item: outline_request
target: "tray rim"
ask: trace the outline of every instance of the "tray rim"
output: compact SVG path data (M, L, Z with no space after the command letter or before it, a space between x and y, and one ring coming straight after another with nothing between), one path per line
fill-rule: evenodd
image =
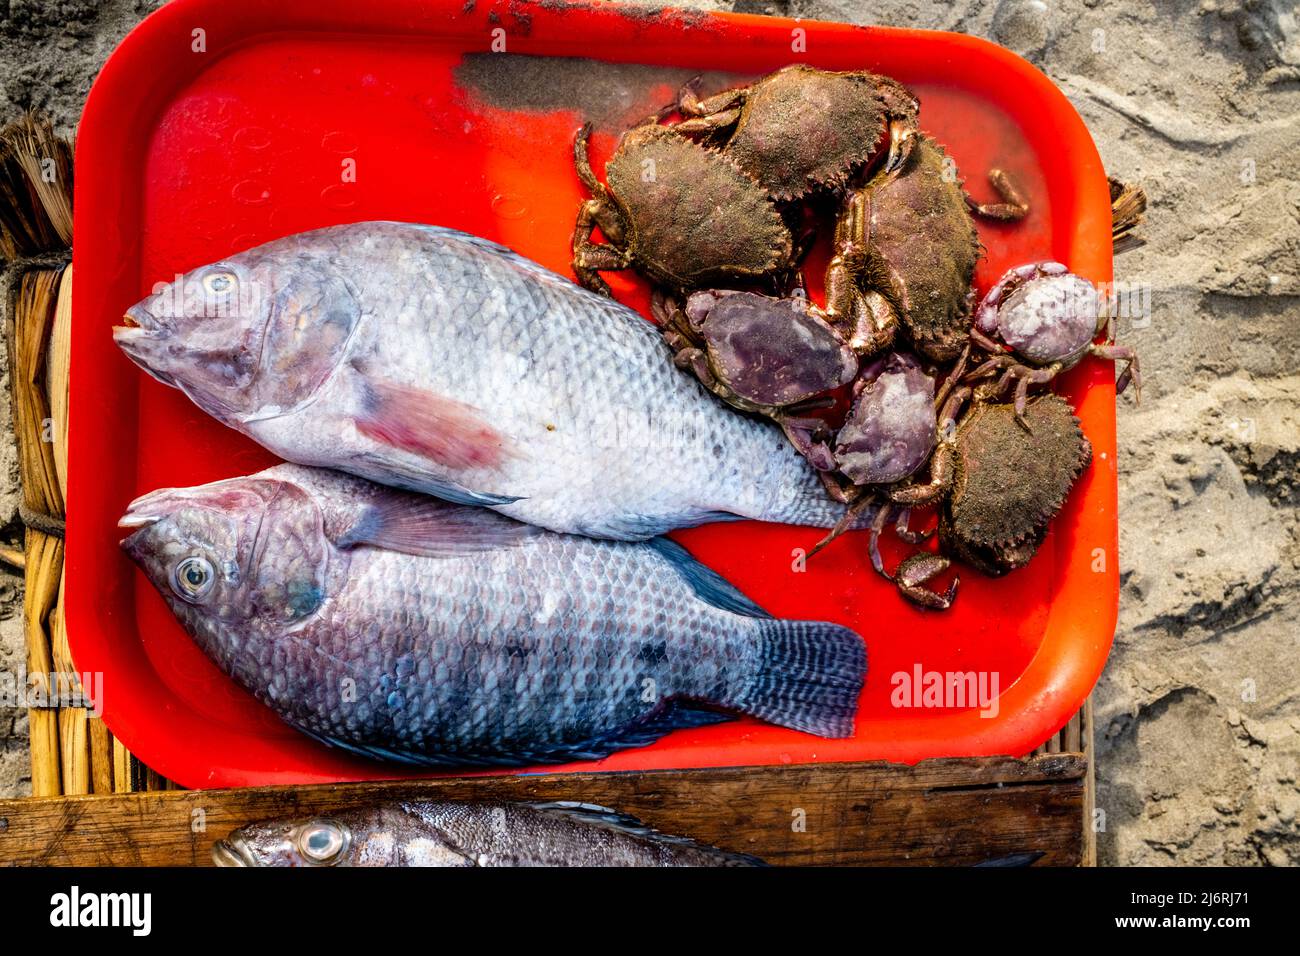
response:
M241 32L221 37L200 69L140 95L137 73L161 53L162 45L184 40L196 22L222 20L221 0L175 0L144 19L111 55L88 97L76 146L78 182L74 205L74 230L81 235L119 218L126 190L114 191L92 173L83 184L81 174L101 152L126 142L126 129L147 126L176 90L235 49L284 34L284 17L299 18L298 28L315 35L333 35L359 28L378 35L435 34L441 18L465 13L459 0L395 0L379 11L361 9L340 0L294 0L252 7L253 16L240 20ZM872 755L850 759L883 759L911 763L934 756L975 756L1026 753L1061 728L1080 707L1104 668L1118 617L1117 519L1110 521L1104 549L1110 559L1103 573L1086 578L1080 568L1061 566L1062 583L1049 613L1041 643L1021 675L1001 695L998 706L1014 710L1014 717L971 724L970 711L880 723L905 731L887 741L872 739ZM1096 172L1092 182L1074 180L1075 206L1085 211L1067 237L1071 266L1099 283L1111 280L1111 250L1090 248L1082 236L1099 228L1095 191L1106 184L1100 158L1083 122L1062 92L1031 64L995 43L962 34L746 15L669 10L654 12L587 3L499 1L479 4L472 16L499 11L538 19L582 15L599 29L601 19L766 33L796 28L869 42L904 36L941 41L1009 68L1026 82L1026 91L1052 105L1064 125L1058 131L1077 165ZM83 543L90 539L73 517L68 531L66 617L70 645L81 669L108 670L105 649L81 642L82 628L95 626L94 593L84 593ZM1113 381L1093 378L1079 408L1089 405L1090 439L1113 453L1094 460L1092 483L1106 513L1116 515L1117 491ZM167 754L156 760L137 754L159 772L188 785L337 780L339 775L248 773L224 767L200 782ZM69 476L79 474L77 449L85 440L94 416L78 413L78 363L92 359L97 349L84 333L72 337L69 412ZM164 712L134 703L122 707L111 693L101 702L109 728L134 753L145 722L165 719ZM115 274L110 264L96 260L85 242L74 245L73 266L83 277L80 288ZM1061 607L1064 592L1088 598L1094 613L1075 620ZM933 752L934 728L950 725L955 729L943 754ZM73 330L89 323L85 294L73 300ZM753 759L743 754L694 766L736 766ZM547 770L600 770L602 762L556 766ZM71 490L68 513L75 516L87 495ZM118 107L124 98L138 108L126 124ZM371 779L407 773L376 764ZM118 233L119 246L130 249L139 240ZM529 52L525 36L513 52ZM1105 235L1109 236L1109 204L1107 198Z

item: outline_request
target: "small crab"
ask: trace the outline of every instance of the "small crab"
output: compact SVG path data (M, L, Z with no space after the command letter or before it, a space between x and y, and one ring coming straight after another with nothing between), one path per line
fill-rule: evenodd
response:
M1014 405L1017 415L1023 417L1029 386L1045 384L1089 354L1110 360L1128 362L1116 383L1117 393L1124 391L1131 380L1140 398L1141 380L1137 355L1131 348L1115 345L1112 337L1104 344L1093 344L1094 337L1109 330L1110 322L1103 297L1092 283L1068 271L1062 263L1048 261L1025 265L1010 270L987 293L977 309L970 340L992 356L966 376L966 381L975 381L1002 373L989 394L999 395L1015 380L1016 386Z
M980 205L969 197L942 147L929 136L918 134L899 168L879 170L864 186L847 192L835 228L834 256L826 272L827 315L864 358L890 347L900 326L916 350L929 359L945 362L957 356L967 341L974 296L971 284L976 264L984 252L970 213L1003 220L1019 219L1028 213L1028 206L1004 172L995 169L988 175L1004 202Z
M661 285L680 290L721 282L762 278L789 268L795 257L793 236L783 217L762 187L727 157L678 134L652 119L626 132L605 169L608 185L602 184L591 170L587 149L591 126L584 124L574 141L574 159L578 175L593 197L580 206L573 236L573 267L580 284L606 295L611 293L598 271L626 269L635 265ZM590 233L598 226L609 244L593 243Z
M682 306L673 306L660 294L651 299L653 312L674 352L677 366L691 370L709 390L739 410L766 415L781 424L793 444L817 466L832 467L827 450L812 438L825 428L821 419L801 417L801 413L830 403L826 394L852 381L859 370L857 357L833 328L823 320L806 298L796 296L777 298L741 291L716 290L693 293Z
M856 486L893 484L914 474L929 457L936 441L935 381L915 358L905 353L892 352L863 368L854 386L854 400L849 413L836 436L834 454L837 470Z
M683 134L704 134L764 187L778 203L798 199L818 189L838 189L854 171L870 164L879 152L882 135L889 133L889 150L884 169L895 169L903 162L916 126L917 99L893 79L865 72L829 72L798 64L780 69L748 85L699 100L693 80L682 89L677 107L683 119L672 128Z
M950 606L959 583L954 579L946 595L937 595L922 586L943 569L918 558L902 563L894 574L886 571L878 541L888 521L897 515L896 534L909 543L922 544L933 532L919 533L909 530L911 506L929 503L913 483L904 483L930 459L937 443L937 419L949 420L965 401L969 390L949 396L947 383L936 400L936 378L913 356L895 351L865 366L854 386L855 400L835 439L832 459L836 470L821 475L832 497L849 505L839 523L809 552L811 557L874 510L868 550L875 571L897 584L908 598L924 606L938 608Z

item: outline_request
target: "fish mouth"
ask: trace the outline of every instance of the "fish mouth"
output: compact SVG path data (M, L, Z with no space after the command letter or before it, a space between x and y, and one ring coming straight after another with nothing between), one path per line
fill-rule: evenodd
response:
M134 554L134 548L138 538L149 527L160 520L160 516L127 515L118 520L118 529L131 532L120 539L119 546L129 554Z
M141 305L136 305L126 310L122 317L121 323L113 327L114 338L118 341L132 341L150 337L162 331L162 325L154 315Z
M171 330L165 323L140 304L127 309L122 318L122 324L113 326L112 334L115 344L136 364L150 375L164 384L174 387L180 387L174 378L156 367L159 347Z
M216 841L212 846L211 855L214 865L218 867L238 867L242 868L253 867L257 865L246 845L242 838L233 834L230 838Z
M167 517L175 507L174 502L168 507L168 493L172 489L160 489L141 496L131 502L122 516L118 519L117 526L119 530L131 532L120 540L120 546L131 554L133 543L145 530Z

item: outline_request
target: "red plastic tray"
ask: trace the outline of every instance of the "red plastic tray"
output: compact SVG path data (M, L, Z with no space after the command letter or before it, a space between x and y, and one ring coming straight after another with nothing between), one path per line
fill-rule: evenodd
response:
M79 670L101 672L104 719L124 744L158 772L191 788L403 776L403 771L325 748L288 728L216 669L188 639L152 588L119 549L116 521L131 498L149 490L246 474L274 463L270 455L138 371L111 343L110 328L154 283L253 244L333 223L384 218L436 223L492 238L568 275L568 241L581 191L569 158L571 138L584 116L534 77L515 104L457 81L462 56L505 44L508 54L583 57L673 69L618 72L629 121L669 100L685 71L714 70L750 78L799 59L829 69L868 69L893 75L921 95L923 127L948 146L975 196L992 199L984 174L992 164L1010 168L1026 189L1034 211L1017 226L980 226L989 253L977 276L983 290L1008 266L1050 256L1099 283L1112 279L1108 187L1094 144L1068 100L1033 66L1002 48L969 36L752 17L546 4L327 0L176 0L149 17L112 55L90 94L78 138L66 612L70 646ZM863 540L845 540L794 574L791 549L812 546L817 531L749 523L709 526L676 535L691 551L777 615L834 620L858 629L867 642L871 666L854 739L829 741L744 720L669 736L652 746L572 768L618 770L1025 753L1057 731L1079 707L1102 671L1118 611L1114 392L1111 366L1090 359L1062 380L1059 388L1076 404L1096 457L1032 564L999 581L966 571L956 608L942 615L915 610L871 570ZM998 679L996 716L975 707L895 707L899 676L923 672L977 672ZM633 276L617 276L615 294L643 308L646 288ZM615 139L612 121L593 140L599 170ZM356 159L357 182L339 183L345 158Z

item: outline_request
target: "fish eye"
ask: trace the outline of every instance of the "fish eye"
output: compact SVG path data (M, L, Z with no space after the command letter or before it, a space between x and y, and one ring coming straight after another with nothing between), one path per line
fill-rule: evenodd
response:
M217 295L225 294L233 289L236 283L236 278L233 273L224 271L207 274L202 280L205 290L209 293Z
M214 580L214 574L212 566L208 560L200 556L194 555L184 559L177 564L173 573L173 587L182 598L188 601L197 601L202 599L211 588Z
M298 849L308 861L319 864L331 863L341 854L348 844L348 833L342 826L330 821L321 821L310 822L302 827L297 836Z

